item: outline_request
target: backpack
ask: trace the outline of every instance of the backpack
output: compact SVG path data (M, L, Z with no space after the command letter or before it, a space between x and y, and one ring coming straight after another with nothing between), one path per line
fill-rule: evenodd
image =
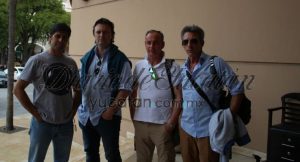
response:
M241 103L237 113L245 125L249 123L251 118L251 102L244 93L244 96ZM230 107L231 97L232 99L232 97L229 91L223 89L222 91L221 89L221 96L219 101L220 109L225 109L229 107ZM218 81L218 82L220 81L220 77L218 76L214 62L214 58L218 56L212 56L210 59L210 71L212 75L215 75L215 79L219 80Z

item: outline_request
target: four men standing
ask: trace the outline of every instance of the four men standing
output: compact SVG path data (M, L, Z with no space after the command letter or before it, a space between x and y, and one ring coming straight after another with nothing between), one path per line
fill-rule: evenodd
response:
M100 162L99 148L101 138L103 143L106 159L110 162L122 162L119 147L119 135L121 119L121 107L130 93L130 112L135 130L135 146L138 162L152 162L154 148L157 148L159 162L175 162L174 144L172 140L172 134L178 122L179 116L182 110L182 115L179 121L181 150L184 162L217 162L220 156L211 149L209 140L208 125L213 112L211 107L192 85L191 77L198 84L209 99L217 108L223 85L227 86L232 96L230 109L234 115L237 111L243 96L244 91L242 82L231 82L236 75L227 63L219 57L212 57L201 51L204 44L204 31L199 27L194 25L183 27L181 34L182 45L188 57L181 68L172 60L166 59L163 49L165 44L163 32L155 30L149 30L145 36L145 47L147 53L145 59L136 63L132 78L131 71L131 63L124 53L120 51L114 43L114 25L109 19L101 18L94 23L93 30L93 35L95 39L95 45L81 58L80 83L82 94L81 104L78 106L80 101L80 91L78 82L79 78L76 63L71 59L63 54L71 33L70 28L64 24L56 24L50 32L50 50L32 57L28 61L23 72L16 85L14 92L21 103L33 116L30 131L30 138L31 142L29 156L29 161L43 161L45 157L49 143L53 140L54 152L54 159L58 161L68 161L73 134L72 120L78 107L79 126L82 130L83 139L87 162ZM34 85L34 102L30 101L24 90L31 81ZM221 87L212 86L215 80L211 69L212 63L215 67L216 74L222 83Z

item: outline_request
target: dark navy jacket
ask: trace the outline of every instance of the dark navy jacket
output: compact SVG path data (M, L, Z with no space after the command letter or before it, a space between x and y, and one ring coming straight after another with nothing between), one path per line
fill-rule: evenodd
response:
M111 83L112 91L111 93L112 101L116 96L118 92L119 82L119 78L123 68L124 63L127 61L130 63L130 67L132 65L130 61L124 53L120 51L116 45L112 44L111 43L108 59L108 69L109 75L111 79ZM95 54L95 50L96 46L93 46L91 50L86 53L80 60L82 64L80 82L82 90L85 86L86 82L86 77L88 73L89 69L89 65L90 66L92 61Z

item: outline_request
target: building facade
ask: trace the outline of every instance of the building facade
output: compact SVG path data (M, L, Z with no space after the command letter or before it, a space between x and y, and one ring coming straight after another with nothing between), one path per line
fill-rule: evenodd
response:
M252 101L252 118L250 123L247 127L251 137L252 141L246 148L253 149L262 152L266 152L267 142L267 136L268 108L280 106L280 98L283 94L291 92L300 92L300 55L300 48L299 44L300 40L300 11L298 8L300 1L264 0L266 1L254 0L249 1L231 0L225 1L203 0L153 0L149 1L145 0L77 0L72 2L71 22L72 34L70 41L70 53L77 61L80 66L79 59L93 44L92 25L99 17L105 17L112 20L115 24L115 42L128 56L134 63L138 60L143 59L145 55L144 40L145 32L150 29L154 29L161 30L165 35L166 46L165 47L166 57L178 59L179 64L183 62L186 56L181 46L180 36L180 32L183 26L194 24L201 26L204 30L206 34L205 39L204 51L212 55L218 55L224 58L233 68L240 78L245 79L246 94ZM128 108L123 110L123 136L127 132L134 133L131 125ZM274 118L279 122L279 116Z

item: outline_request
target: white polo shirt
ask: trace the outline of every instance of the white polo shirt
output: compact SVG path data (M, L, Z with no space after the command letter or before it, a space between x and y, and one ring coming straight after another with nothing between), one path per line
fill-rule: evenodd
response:
M134 116L134 120L139 121L147 122L151 123L162 124L166 123L171 114L172 93L171 91L165 66L165 58L163 58L161 62L153 67L152 67L156 73L159 79L152 79L150 71L151 65L146 58L138 62L135 67L133 75L135 79L138 83L138 95L136 103L136 107ZM180 84L179 73L180 75L180 67L177 63L173 62L171 69L171 78L173 86L176 86Z

